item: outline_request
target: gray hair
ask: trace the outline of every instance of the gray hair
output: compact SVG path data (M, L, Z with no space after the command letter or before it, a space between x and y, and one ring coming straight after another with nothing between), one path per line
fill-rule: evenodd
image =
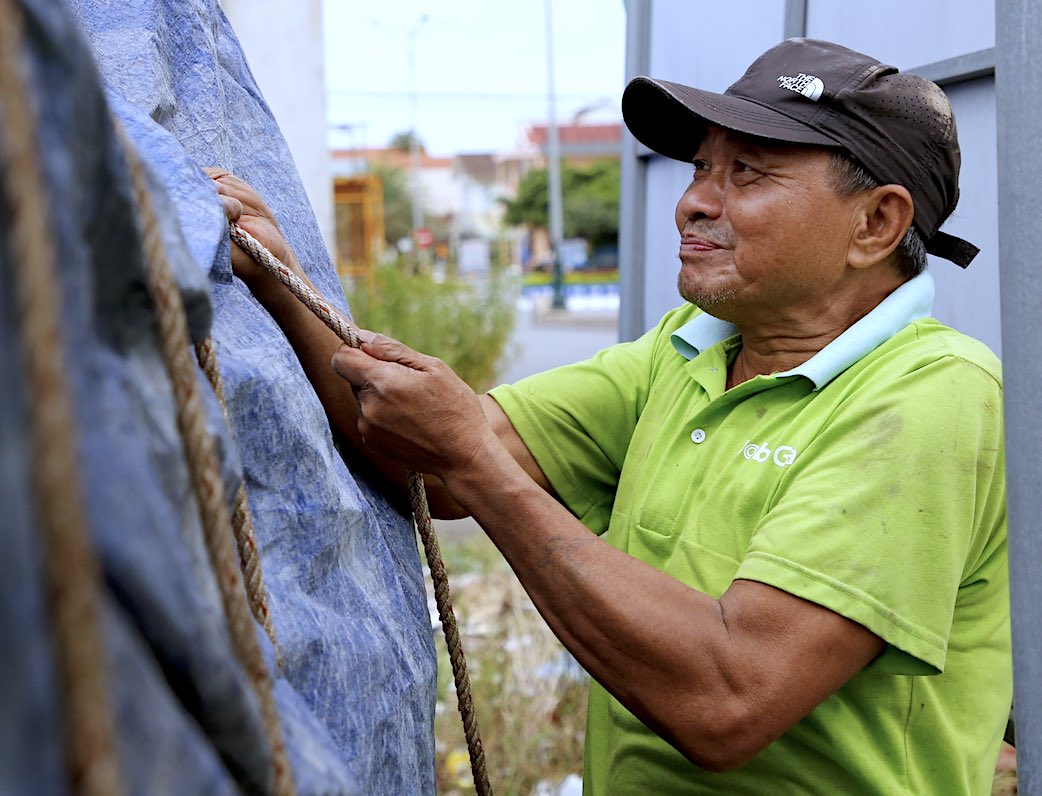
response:
M868 173L860 163L844 152L837 151L830 154L830 175L834 187L841 196L847 197L859 192L879 187L881 183ZM923 272L927 265L927 252L921 235L913 223L909 228L901 242L894 251L895 265L900 274L908 278L913 278Z

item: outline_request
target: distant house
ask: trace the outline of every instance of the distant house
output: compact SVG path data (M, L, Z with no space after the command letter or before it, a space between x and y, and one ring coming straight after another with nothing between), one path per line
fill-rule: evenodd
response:
M529 125L523 132L516 151L501 153L468 153L445 157L434 157L421 150L418 167L424 219L438 219L448 231L448 238L437 242L461 259L464 249L473 262L472 252L482 250L476 241L484 241L488 250L497 249L499 262L521 262L529 257L544 257L549 250L545 232L539 230L529 238L523 230L504 230L502 222L504 209L501 199L513 198L524 175L533 168L545 168L547 161L547 125ZM619 159L621 151L622 123L602 124L567 124L558 126L562 161L579 166L606 158ZM335 150L329 153L337 203L349 201L348 182L378 166L395 168L409 175L412 167L409 151L389 148L356 148ZM371 246L359 247L356 242L341 241L339 245L346 251L373 251ZM344 215L344 208L338 208L338 218ZM347 229L346 225L338 223L338 230Z
M558 135L561 160L577 166L604 159L620 160L622 148L622 124L617 122L594 124L568 124L558 125ZM549 129L547 125L530 125L526 132L527 141L545 159L548 155Z
M460 187L453 174L455 157L432 157L421 148L419 159L419 177L424 216L453 217L458 214L461 201ZM384 166L397 169L408 174L411 169L410 152L393 148L335 149L331 153L331 170L334 178L360 175L367 172L374 166Z
M497 199L501 194L497 157L492 154L462 154L455 157L453 171L459 186L461 202L455 225L455 233L461 236L495 238L501 228L502 208Z
M580 167L605 159L620 160L622 150L622 134L623 126L621 122L603 123L579 123L561 124L557 126L560 157L562 162L575 167ZM524 146L532 156L529 167L546 168L549 157L549 126L544 124L532 124L525 129ZM529 238L524 245L525 255L517 257L516 262L538 264L549 260L552 252L548 231L544 229L531 230ZM566 251L561 256L575 259L574 247L566 243Z

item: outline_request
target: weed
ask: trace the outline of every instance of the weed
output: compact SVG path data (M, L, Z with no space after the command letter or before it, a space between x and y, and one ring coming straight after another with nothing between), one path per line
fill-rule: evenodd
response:
M571 773L581 773L588 678L546 626L523 589L490 542L483 536L442 543L446 564L452 578L454 602L467 657L472 693L485 749L490 780L496 793L523 796L532 793L540 782L558 782ZM437 792L447 795L473 793L473 784L444 640L438 635L439 677L435 724Z
M403 259L376 266L371 282L363 280L345 287L354 318L361 327L389 335L417 350L442 359L476 391L482 392L494 385L503 366L509 340L515 321L514 305L518 288L515 280L497 271L484 280L447 279L439 282L428 270L413 268Z

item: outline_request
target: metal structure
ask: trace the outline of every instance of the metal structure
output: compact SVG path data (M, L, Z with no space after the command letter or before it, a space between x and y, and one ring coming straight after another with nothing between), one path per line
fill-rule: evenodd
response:
M552 308L557 309L564 309L562 248L564 236L563 227L563 195L561 175L561 151L559 133L556 118L556 97L553 52L553 29L552 0L546 0L545 6L548 90L548 116L547 139L549 226L552 256L553 284Z
M1035 331L1042 316L1042 278L1037 265L1042 245L1042 163L1038 143L1042 117L1042 6L1034 0L999 0L993 5L966 0L922 0L917 4L887 0L868 6L800 0L750 0L738 7L699 8L701 35L698 47L685 46L674 29L689 15L689 0L627 0L627 80L641 73L722 91L762 50L786 37L803 36L831 39L938 82L948 94L955 110L963 152L960 204L945 228L976 243L983 251L966 273L940 263L932 268L937 285L936 314L940 319L984 341L1012 365L1005 368L1005 395L1012 613L1019 792L1042 795L1042 625L1034 614L1042 604L1042 546L1036 529L1042 510L1037 464L1042 438L1037 401L1042 392L1042 340ZM688 167L668 161L635 142L627 132L624 139L620 228L620 340L634 339L653 325L664 311L680 302L670 281L675 279L675 232L670 211L690 177Z
M420 177L420 143L419 139L417 71L416 60L416 39L420 30L429 20L429 15L425 13L408 32L408 52L410 79L410 105L412 124L409 143L411 200L411 220L413 237L424 225L424 219L421 182Z
M1042 163L1038 148L1042 101L1042 83L1038 78L1042 64L1042 10L1032 0L998 0L996 18L996 63L999 243L1001 260L1002 336L1005 356L1004 383L1012 620L1014 651L1014 678L1019 792L1031 796L1042 792L1042 626L1036 612L1042 604L1042 556L1038 520L1042 513L1042 492L1039 488L1038 454L1042 447L1042 428L1038 415L1038 399L1042 392L1042 345L1037 332L1042 314L1042 282L1037 263L1042 246L1042 200L1038 188L1042 179Z
M354 279L363 278L371 284L376 263L383 252L384 240L383 192L380 177L374 174L365 174L352 177L339 177L334 179L334 208L337 249L337 271L340 276Z

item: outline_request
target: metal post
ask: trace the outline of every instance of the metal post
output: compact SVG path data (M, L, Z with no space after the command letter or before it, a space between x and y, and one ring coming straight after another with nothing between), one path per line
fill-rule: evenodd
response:
M1004 384L1014 682L1019 793L1042 794L1042 625L1037 614L1042 602L1042 535L1039 525L1042 508L1038 458L1042 443L1038 398L1042 393L1042 337L1039 332L1042 315L1042 275L1038 270L1038 255L1042 248L1042 164L1038 151L1038 131L1042 125L1042 24L1042 9L1035 0L997 0L995 45L998 205L1002 342L1004 363Z
M806 37L807 0L786 0L784 14L784 25L783 38Z
M411 217L414 246L416 231L423 227L423 217L422 194L420 179L420 159L418 129L418 97L416 55L416 38L420 29L429 19L429 14L423 14L415 25L408 31L408 53L411 88L411 129L409 150L410 160L411 196Z
M619 278L620 284L619 339L623 341L635 339L645 332L645 297L646 195L647 161L641 154L637 141L628 131L624 131L622 140L619 236ZM648 74L650 67L650 30L651 0L628 0L626 8L626 79Z
M556 102L553 57L552 18L552 0L545 0L548 89L548 127L547 154L548 158L549 224L552 252L553 278L553 289L552 308L557 309L564 309L566 305L563 289L563 272L561 260L561 254L563 246L563 202L561 180L560 145L556 117Z

